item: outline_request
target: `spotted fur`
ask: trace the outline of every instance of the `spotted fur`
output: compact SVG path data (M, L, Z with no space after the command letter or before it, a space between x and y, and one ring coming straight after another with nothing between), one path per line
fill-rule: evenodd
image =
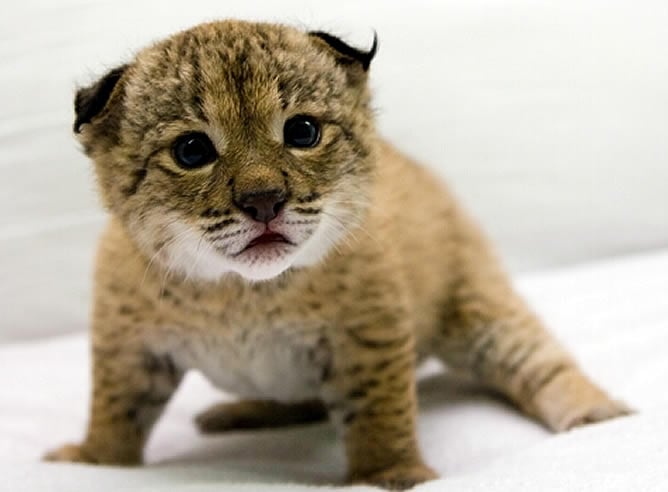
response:
M517 406L555 431L624 414L628 410L593 385L516 294L480 232L439 181L376 134L367 81L368 64L375 51L356 50L328 35L268 24L225 21L201 25L154 44L77 96L76 133L95 166L101 196L111 215L98 249L92 322L93 392L89 428L82 443L53 450L48 459L110 464L139 464L149 431L186 370L199 369L217 385L249 401L213 408L198 418L198 425L207 433L235 428L287 425L330 417L339 429L347 451L350 480L403 489L436 476L421 458L415 434L415 365L432 355L507 395ZM239 194L278 190L287 201L270 225L290 241L256 250L247 245L266 228L237 207ZM219 157L201 169L185 170L176 165L170 149L178 135L195 131L207 134ZM319 145L306 149L287 148L282 141L283 122L297 114L311 115L323 126Z

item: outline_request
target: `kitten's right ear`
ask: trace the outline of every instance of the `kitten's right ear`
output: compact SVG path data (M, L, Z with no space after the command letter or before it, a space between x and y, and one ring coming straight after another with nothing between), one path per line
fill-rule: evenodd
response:
M123 65L110 71L99 80L91 86L79 89L76 94L74 103L75 113L74 132L78 134L81 130L82 125L90 123L97 117L107 111L110 104L119 91L120 87L119 80L120 82L129 65Z

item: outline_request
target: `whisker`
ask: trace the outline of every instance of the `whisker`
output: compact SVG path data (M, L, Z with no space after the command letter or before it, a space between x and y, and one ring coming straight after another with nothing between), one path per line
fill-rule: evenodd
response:
M164 274L162 277L158 298L158 302L161 303L164 297L164 295L166 284L169 278L173 274L172 262L167 262ZM178 247L180 245L185 241L187 235L193 231L187 230L177 235L171 243L171 245Z
M359 229L360 231L364 233L379 246L383 247L379 240L375 237L360 223L355 225L355 229ZM340 218L334 215L330 212L323 210L322 213L327 215L345 227L342 223ZM346 203L341 201L336 201L331 203L335 205Z
M169 238L151 257L144 271L140 284L140 288L144 285L149 270L155 260L166 248L170 247L178 240L190 231L183 231L183 232ZM181 222L178 218L171 221L160 226L161 230L167 229L173 225L177 224Z
M191 277L192 274L196 269L199 263L199 262L203 255L200 255L199 253L202 243L204 239L204 235L200 235L195 249L194 256L195 254L195 259L192 264L192 268L186 271L185 281L187 282Z

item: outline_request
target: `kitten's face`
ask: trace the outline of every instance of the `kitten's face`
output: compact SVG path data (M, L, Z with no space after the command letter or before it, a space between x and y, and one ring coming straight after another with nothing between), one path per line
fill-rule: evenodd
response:
M143 50L133 62L78 94L76 129L89 155L94 159L103 199L147 256L164 267L195 278L216 279L229 271L252 280L270 279L291 267L316 264L362 218L368 197L375 141L366 80L369 59L324 35L307 34L284 26L235 22L204 24Z

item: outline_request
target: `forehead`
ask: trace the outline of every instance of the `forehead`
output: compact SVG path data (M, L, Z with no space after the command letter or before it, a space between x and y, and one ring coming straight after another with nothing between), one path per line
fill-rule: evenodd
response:
M138 55L128 89L129 108L142 108L136 117L147 124L151 122L195 119L225 126L240 119L257 121L274 118L277 112L321 112L338 111L345 95L346 77L331 57L315 46L307 34L285 26L232 22L220 22L204 25L178 34L145 50Z

